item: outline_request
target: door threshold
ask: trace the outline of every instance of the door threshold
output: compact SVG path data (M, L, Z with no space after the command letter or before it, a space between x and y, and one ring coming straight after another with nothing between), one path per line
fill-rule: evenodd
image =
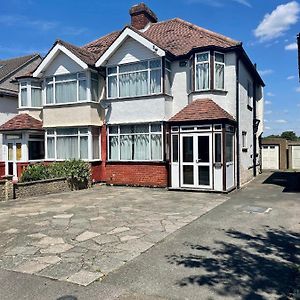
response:
M176 188L170 187L168 187L168 190L173 191L191 192L200 192L204 193L202 192L209 193L219 193L217 194L223 193L227 193L227 191L218 191L210 189L193 188L183 187Z

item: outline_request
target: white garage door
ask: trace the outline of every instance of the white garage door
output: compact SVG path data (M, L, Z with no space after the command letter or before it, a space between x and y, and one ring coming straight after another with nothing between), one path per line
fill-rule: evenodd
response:
M265 169L278 170L279 168L279 146L277 145L263 145L262 150L262 168Z
M295 169L300 169L300 146L292 146L292 168Z

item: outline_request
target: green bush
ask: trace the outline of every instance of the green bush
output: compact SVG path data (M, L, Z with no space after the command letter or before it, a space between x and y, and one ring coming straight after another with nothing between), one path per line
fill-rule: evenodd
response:
M89 163L85 162L81 160L66 160L68 161L51 163L47 165L41 164L37 164L31 165L26 168L22 174L20 181L25 182L35 181L49 179L59 178L66 177L72 190L75 189L81 189L89 187L91 183L91 172Z

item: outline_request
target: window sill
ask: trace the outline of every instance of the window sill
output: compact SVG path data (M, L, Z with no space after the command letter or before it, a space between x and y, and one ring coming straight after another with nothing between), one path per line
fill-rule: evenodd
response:
M146 95L140 96L127 97L111 98L107 98L102 100L111 101L120 101L133 100L144 99L157 98L166 97L172 99L174 97L168 94L161 93L159 94Z
M18 107L18 110L42 110L43 109L42 105L41 107Z
M99 102L93 101L82 101L80 102L76 102L62 103L48 104L44 104L43 108L59 107L64 106L80 106L88 104L99 104Z
M193 91L189 93L189 97L190 95L199 94L208 94L223 95L227 95L228 91L224 90L208 89L210 90L205 90Z

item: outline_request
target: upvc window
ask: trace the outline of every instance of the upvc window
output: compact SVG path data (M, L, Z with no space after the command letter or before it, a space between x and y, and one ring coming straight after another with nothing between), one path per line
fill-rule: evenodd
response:
M41 83L37 82L31 82L31 107L42 107L42 90Z
M87 100L87 79L85 73L77 73L73 74L59 75L47 78L45 83L46 87L46 104L58 104L78 102L85 101Z
M245 149L247 148L247 133L248 132L244 131L242 133L242 148Z
M109 126L108 143L109 156L109 160L116 161L161 161L163 158L163 147L162 124L159 123L155 124L141 124L131 125Z
M165 90L166 94L172 95L171 94L171 65L170 61L166 60L165 61Z
M29 81L27 82L21 82L20 85L20 107L42 107L42 90L41 83L39 82L33 81Z
M131 97L149 95L161 93L162 71L162 66L161 59L155 59L153 60L143 61L139 62L120 65L107 68L107 98Z
M91 97L92 101L99 101L99 78L97 73L93 72L91 72Z
M28 102L27 87L27 82L21 82L20 85L20 95L21 101L20 103L22 107L26 107L28 106Z
M196 90L208 90L210 87L210 56L209 52L202 52L204 53L200 53L196 54L196 60L195 65L196 71Z
M74 159L81 159L85 160L100 159L100 143L99 139L100 133L99 129L95 129L91 130L87 127L83 127L79 128L66 128L48 129L46 133L47 159L61 160ZM93 149L89 149L89 145L91 145Z
M225 71L225 58L224 54L217 52L215 52L214 70L215 84L215 89L220 90L224 90L225 86L224 87Z

